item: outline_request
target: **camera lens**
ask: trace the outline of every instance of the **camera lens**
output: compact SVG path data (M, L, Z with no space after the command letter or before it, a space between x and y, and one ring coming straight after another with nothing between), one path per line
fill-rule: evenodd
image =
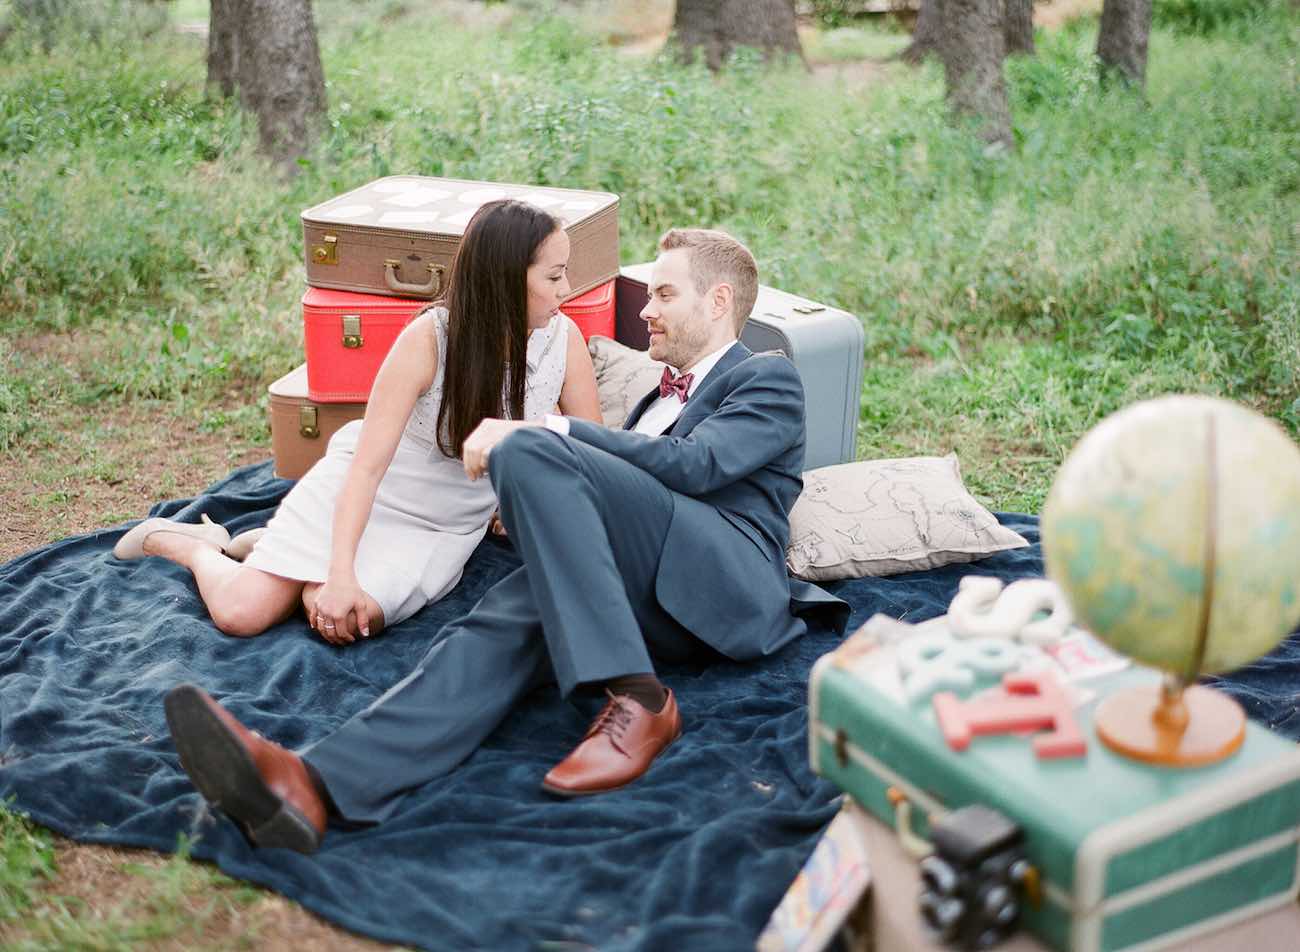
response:
M965 913L965 905L960 899L939 897L932 893L924 893L919 904L923 921L941 940L948 941L955 937L958 926Z
M930 855L921 860L919 864L919 869L923 885L942 895L951 895L956 892L958 884L958 877L956 872L949 863L936 855Z

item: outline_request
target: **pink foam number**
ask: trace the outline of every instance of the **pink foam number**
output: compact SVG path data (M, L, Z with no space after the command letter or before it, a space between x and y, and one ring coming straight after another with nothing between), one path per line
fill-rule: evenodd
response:
M988 695L965 702L950 692L937 693L931 700L942 734L951 748L958 751L966 749L974 734L1020 732L1049 728L1051 733L1036 735L1033 739L1034 753L1041 758L1078 757L1086 754L1086 741L1074 717L1070 700L1055 677L1048 671L1007 673L1002 682L1005 693Z

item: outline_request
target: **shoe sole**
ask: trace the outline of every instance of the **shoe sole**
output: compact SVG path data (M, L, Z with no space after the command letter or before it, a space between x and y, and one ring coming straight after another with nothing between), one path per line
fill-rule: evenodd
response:
M572 799L612 792L626 788L646 775L654 764L680 737L683 732L679 731L652 760L643 772L621 784L596 789L580 790L556 787L543 780L541 786L545 792L564 799Z
M308 854L318 850L321 836L302 813L273 792L264 782L247 750L238 738L212 710L206 695L193 685L183 685L168 692L164 702L166 719L183 768L204 799L230 817L253 845L260 847L285 848Z

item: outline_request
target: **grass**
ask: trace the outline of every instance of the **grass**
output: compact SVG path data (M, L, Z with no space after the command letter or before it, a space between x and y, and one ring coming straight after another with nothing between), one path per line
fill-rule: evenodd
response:
M32 824L22 815L11 810L7 804L0 802L0 924L14 921L27 912L33 902L32 891L40 882L53 877L55 870L51 837L46 831Z
M755 250L767 282L854 312L867 329L858 454L869 457L957 452L969 486L991 508L1038 512L1064 453L1101 417L1139 398L1176 391L1222 394L1252 405L1300 434L1300 134L1297 13L1285 3L1255 3L1230 17L1198 0L1167 8L1152 36L1146 100L1097 86L1091 61L1096 20L1037 35L1038 55L1007 64L1016 149L992 156L944 114L940 70L888 66L857 85L742 58L722 77L617 49L546 3L316 2L330 106L326 132L291 182L278 178L254 152L255 130L233 104L204 100L204 40L166 28L162 5L84 0L77 27L51 33L48 54L34 33L18 33L0 52L0 497L9 557L56 537L141 515L155 499L192 493L237 464L267 456L265 385L301 361L299 210L378 175L401 172L601 188L620 193L623 261L646 261L668 225L712 224L740 234ZM269 948L278 934L208 868L182 861L105 860L126 880L145 883L120 904L56 898L77 849L0 809L0 943L91 948L196 942L180 910L209 892L217 898L199 944L226 945L234 918ZM836 63L893 52L903 36L856 27L805 35L810 58ZM203 3L185 0L172 19L203 20Z
M106 897L45 896L38 902L27 883L15 882L14 896L25 914L34 905L36 914L23 915L4 947L15 952L65 952L69 950L127 950L169 939L184 943L204 933L215 918L237 919L261 897L259 890L189 861L189 843L182 837L173 856L164 862L147 865L129 862L122 864L121 872L132 879L133 895L106 903ZM27 880L53 877L51 837L19 815L0 807L0 828L5 835L5 866L0 869L0 876L19 878L28 870ZM0 902L0 922L20 919ZM232 943L230 948L255 948L251 938Z
M91 895L55 894L55 849L52 836L6 805L0 803L0 940L4 949L14 952L66 952L70 950L131 950L143 947L191 948L198 937L215 934L228 938L219 947L234 949L257 949L256 930L262 891L189 860L190 841L180 836L175 853L165 860L146 853L144 861L121 859L89 880Z

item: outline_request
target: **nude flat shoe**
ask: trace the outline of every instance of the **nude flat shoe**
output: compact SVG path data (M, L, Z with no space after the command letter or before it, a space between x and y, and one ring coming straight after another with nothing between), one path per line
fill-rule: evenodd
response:
M254 547L267 531L267 527L263 526L242 532L232 538L228 545L224 546L225 554L231 559L242 562L252 552Z
M212 522L206 514L202 514L200 524L177 522L164 517L154 517L146 519L132 528L118 541L113 550L113 555L120 560L140 559L149 555L142 549L146 538L156 532L173 532L192 537L223 550L230 543L230 536L226 529L220 525Z

